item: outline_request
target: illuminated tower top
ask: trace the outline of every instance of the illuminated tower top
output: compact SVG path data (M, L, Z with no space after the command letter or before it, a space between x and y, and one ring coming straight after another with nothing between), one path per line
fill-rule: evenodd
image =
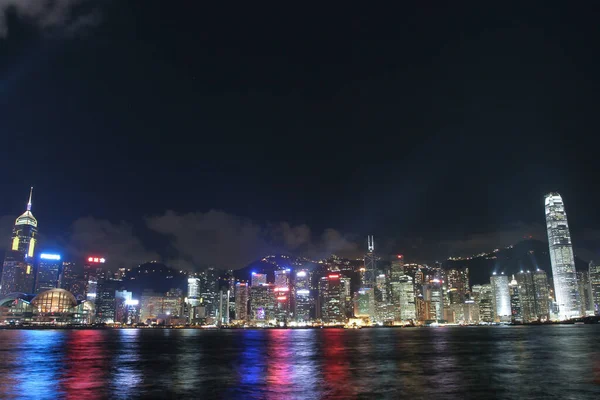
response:
M28 201L26 211L20 216L16 219L15 225L29 225L35 227L37 227L37 221L31 212L32 202L32 195L33 187L31 187L30 190L29 200Z
M372 235L368 235L368 252L372 253L373 251L374 253L374 239Z

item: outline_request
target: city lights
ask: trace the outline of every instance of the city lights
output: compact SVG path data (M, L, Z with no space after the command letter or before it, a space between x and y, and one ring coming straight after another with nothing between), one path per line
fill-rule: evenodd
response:
M44 253L40 254L40 256L41 259L50 260L60 260L61 258L62 257L58 254L53 254Z

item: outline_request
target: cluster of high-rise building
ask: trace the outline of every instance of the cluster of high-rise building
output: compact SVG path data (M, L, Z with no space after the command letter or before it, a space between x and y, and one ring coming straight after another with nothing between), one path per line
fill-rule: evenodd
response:
M567 319L580 316L600 314L600 263L590 262L587 271L577 271L563 202L561 196L553 192L545 197L546 218L552 274L550 279L543 270L521 271L510 276L500 272L492 275L488 284L470 285L469 267L445 269L438 262L434 266L406 262L403 255L393 255L389 261L376 254L373 235L367 237L367 251L360 263L334 257L319 262L320 269L297 263L289 267L279 267L269 273L253 272L248 280L235 279L233 271L220 272L212 267L196 274L175 270L153 261L133 269L123 268L110 272L105 257L91 254L81 262L63 260L60 254L37 251L38 222L32 213L32 190L25 210L16 220L0 276L0 323L54 323L189 324L227 326L286 326L329 325L426 325L442 322L468 324L491 323L528 323ZM272 255L262 260L277 265Z

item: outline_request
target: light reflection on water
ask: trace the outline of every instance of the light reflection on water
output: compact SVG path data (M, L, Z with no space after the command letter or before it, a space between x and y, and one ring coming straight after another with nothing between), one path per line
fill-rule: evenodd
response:
M0 398L50 399L67 398L90 400L104 398L247 398L260 399L381 398L506 398L554 398L573 399L600 398L600 326L543 326L539 327L474 328L271 330L251 330L221 331L145 329L137 330L0 330Z

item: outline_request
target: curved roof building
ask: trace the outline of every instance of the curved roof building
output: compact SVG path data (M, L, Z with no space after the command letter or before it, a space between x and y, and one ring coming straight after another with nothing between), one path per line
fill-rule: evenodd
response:
M77 306L77 301L73 295L68 290L56 288L39 293L31 302L31 304L38 313L63 313L72 312L72 309Z

